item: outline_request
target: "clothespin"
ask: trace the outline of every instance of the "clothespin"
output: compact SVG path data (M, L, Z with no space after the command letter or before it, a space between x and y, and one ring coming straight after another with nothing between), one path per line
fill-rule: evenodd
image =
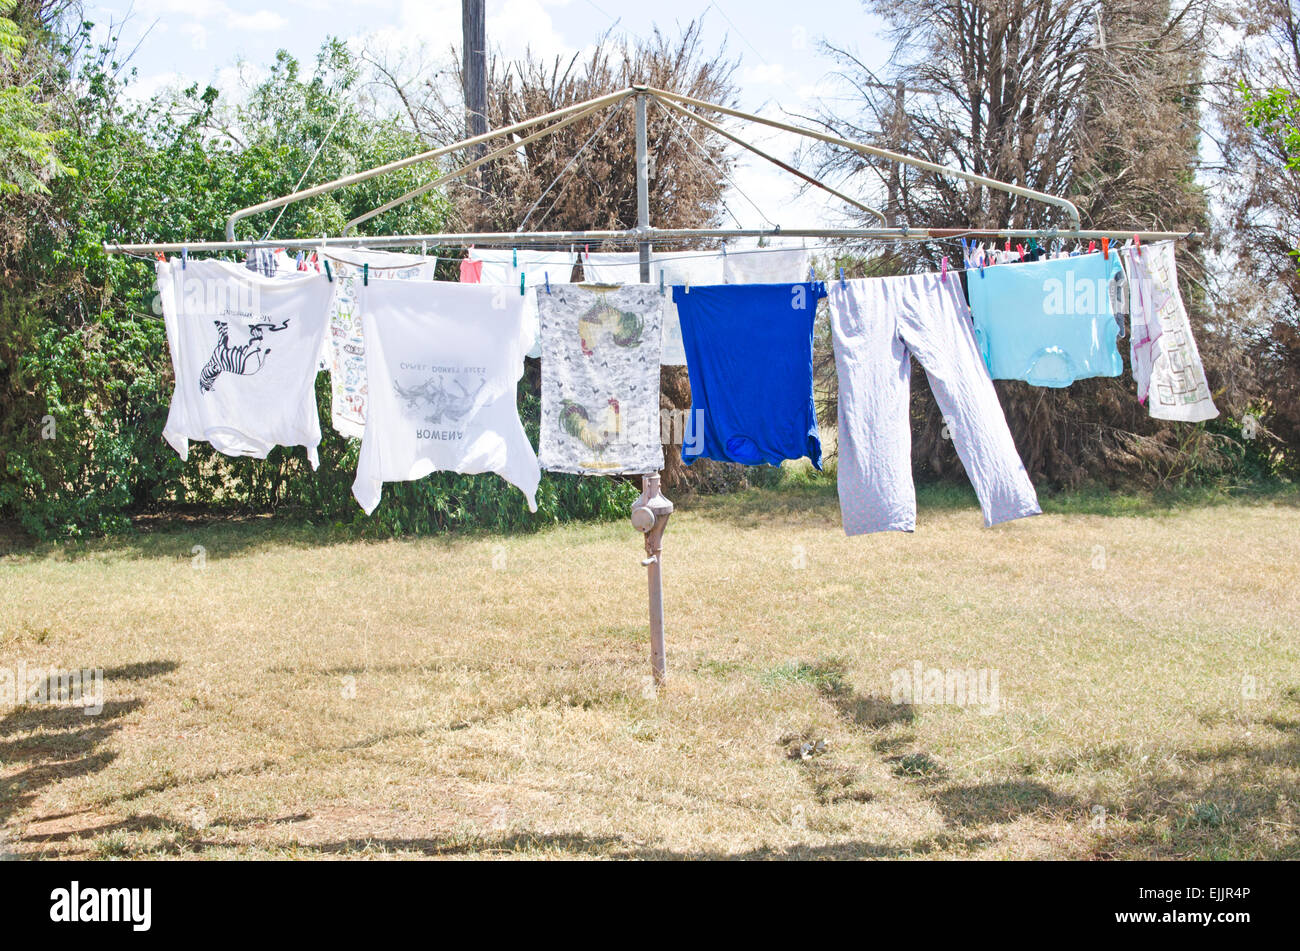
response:
M512 266L515 270L518 268L517 249L512 250Z
M584 255L586 260L589 260L590 254L589 249L589 245L585 243L584 248Z
M987 255L983 249L981 248L979 252L979 268L981 279L985 278L985 267Z
M947 280L949 259L947 256L943 256L941 262L941 283Z
M659 275L660 279L659 286L659 291L662 298L666 293L665 286L665 275L663 270L661 268Z
M1138 257L1142 256L1141 242L1140 237L1136 234L1134 234L1134 243Z
M166 257L164 253L160 251L155 252L156 259L161 262L166 263Z
M845 288L847 287L844 274L844 267L839 267L839 273L842 287Z
M815 266L810 266L809 277L809 282L816 282Z
M549 281L549 271L544 272L545 283L546 293L550 296L551 292Z
M187 267L188 259L188 249L183 247L182 252L182 268L184 271Z
M324 263L324 267L326 275L330 283L333 283L334 280L329 260L325 258Z
M1025 249L1023 245L1017 244L1016 247L1021 262L1024 262L1025 258Z
M1105 237L1104 236L1101 240L1103 255L1104 260L1108 260L1110 239Z
M363 285L368 287L369 279L369 264L365 263L363 266Z
M724 239L721 244L722 256L725 258L727 255L727 241Z
M521 272L520 277L520 293L522 297L526 295L525 286L526 274Z
M1010 253L1012 249L1011 241L1010 237L1007 237L1005 245L1005 252Z
M302 251L298 251L295 257L295 268L300 271L305 269L304 266L304 255Z

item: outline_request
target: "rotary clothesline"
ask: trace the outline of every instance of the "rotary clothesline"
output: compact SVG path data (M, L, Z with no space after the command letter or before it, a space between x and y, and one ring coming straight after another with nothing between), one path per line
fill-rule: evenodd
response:
M750 238L760 240L807 238L847 243L939 241L958 239L1088 242L1096 240L1146 242L1191 240L1196 233L1083 229L1078 209L1067 199L806 128L643 85L636 85L449 145L238 210L226 222L226 240L105 244L105 252L149 256L169 253L182 255L182 272L189 255L288 249L326 253L332 250L486 246L491 247L613 247L636 245L641 284L649 285L655 245ZM573 123L633 100L636 112L637 227L627 229L358 236L345 233L361 223ZM649 218L649 153L647 139L647 107L652 101L677 118L681 117L709 129L882 221L882 226L871 228L653 228ZM889 227L882 213L789 166L712 122L705 115L731 117L854 151L866 157L904 165L1054 207L1069 220L1064 228L915 228L905 224ZM504 135L507 142L348 223L343 235L238 241L235 228L241 220L380 176L490 143ZM642 495L633 506L632 524L644 533L650 600L652 670L657 683L666 676L661 575L662 538L673 505L661 495L659 474L645 475ZM948 274L899 278L934 316L966 305L952 300ZM862 303L854 295L874 293L881 285L836 281L833 275L820 292L839 296L840 313L849 313ZM206 373L241 368L250 351L231 347L223 335ZM938 325L927 317L927 324L909 330L918 346ZM283 329L273 320L256 324L255 334L277 334ZM581 417L570 413L571 429L584 433ZM457 395L439 391L441 403L456 403ZM692 308L713 296L696 292ZM729 293L752 292L741 286L730 286ZM897 470L887 476L898 484ZM1168 273L1160 286L1168 291ZM169 332L175 360L177 347Z

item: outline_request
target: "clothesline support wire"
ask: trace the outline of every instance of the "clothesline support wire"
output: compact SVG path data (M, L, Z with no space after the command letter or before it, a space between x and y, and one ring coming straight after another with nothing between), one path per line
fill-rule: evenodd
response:
M235 242L235 224L243 218L317 196L388 173L440 158L458 151L489 142L496 137L521 132L590 107L602 107L614 104L628 98L632 91L625 89L523 121L442 147L341 178L337 180L263 202L237 211L227 220L226 231L227 242Z
M749 195L744 191L721 163L700 143L694 138L673 112L667 108L668 104L659 102L665 116L674 124L684 137L716 171L723 179L725 183L731 186L758 214L767 224L774 227L778 226ZM736 222L738 227L743 227L739 219L727 204L721 188L714 184L719 203ZM687 149L686 154L700 167L708 173L707 167Z
M560 129L606 108L607 104L602 103L574 113L539 131L520 139L513 139L502 146L490 151L468 163L439 176L399 197L346 222L342 234L349 235L361 224L427 193L442 184L465 176L480 166L514 152L533 142L551 135Z
M795 177L838 198L861 211L873 216L883 225L887 224L888 220L885 214L839 191L810 175L773 156L722 127L673 102L661 99L657 101L661 106L695 122L749 151Z

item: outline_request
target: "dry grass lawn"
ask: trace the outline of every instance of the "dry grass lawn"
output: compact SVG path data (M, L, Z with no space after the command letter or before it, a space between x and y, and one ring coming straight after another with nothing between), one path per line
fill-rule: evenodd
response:
M1294 493L1244 501L1171 505L1101 497L1058 499L1046 516L987 531L965 496L927 495L915 536L843 537L832 486L814 484L701 501L673 517L666 555L670 685L657 692L648 683L645 586L638 536L626 523L558 528L534 536L362 541L267 521L169 526L125 541L14 551L0 559L0 667L104 668L106 706L97 717L63 703L0 708L0 851L23 857L329 857L1300 858L1300 506ZM998 703L893 702L894 677L919 663L924 670L997 672Z

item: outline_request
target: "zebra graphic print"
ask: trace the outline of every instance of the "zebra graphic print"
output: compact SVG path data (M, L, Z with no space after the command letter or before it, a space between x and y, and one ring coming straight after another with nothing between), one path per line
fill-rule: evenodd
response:
M248 329L249 339L246 345L232 347L229 342L229 327L225 321L214 321L218 334L218 343L201 373L199 384L201 392L211 392L218 377L223 373L248 376L255 374L262 368L271 351L269 347L263 349L260 344L266 332L278 332L287 329L290 321L288 317L281 324L261 323L250 325Z

